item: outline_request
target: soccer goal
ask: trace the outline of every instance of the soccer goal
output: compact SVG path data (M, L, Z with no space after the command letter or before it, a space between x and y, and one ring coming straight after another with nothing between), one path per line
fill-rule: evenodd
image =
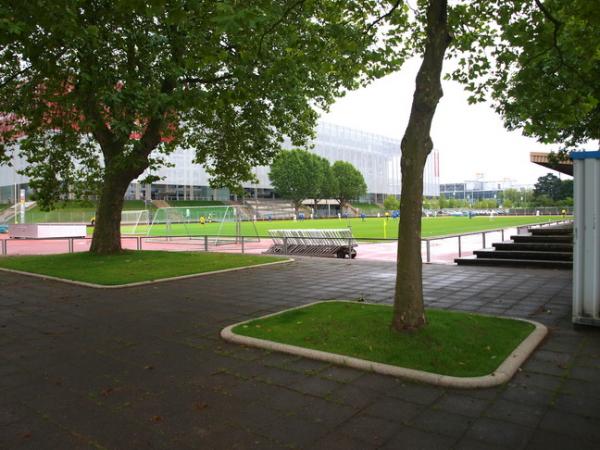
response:
M237 242L243 237L247 242L259 240L259 234L256 225L251 218L245 213L241 207L233 205L225 205L223 206L167 207L157 209L148 228L147 236L158 238L162 236L171 240L178 238L184 238L189 239L209 237L211 244L216 245Z
M150 224L150 214L148 210L124 210L121 214L121 225L123 234L145 234Z

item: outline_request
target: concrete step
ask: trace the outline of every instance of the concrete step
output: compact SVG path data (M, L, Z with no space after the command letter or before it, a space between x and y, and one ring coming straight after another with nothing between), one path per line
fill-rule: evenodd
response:
M551 243L572 243L574 238L570 235L515 235L510 238L515 242L540 243L544 242Z
M568 270L572 270L572 261L559 261L537 260L508 259L490 258L478 258L474 256L454 259L458 265L487 266L495 266L499 267L503 266L508 267L539 268Z
M571 252L561 252L539 251L520 251L512 250L508 251L502 250L494 250L485 249L474 251L474 254L479 258L517 259L534 260L568 261L572 261L573 253Z
M540 242L518 242L506 241L492 244L496 250L507 250L505 251L513 250L517 251L558 252L573 252L573 243L562 243Z
M550 235L573 235L573 229L572 225L568 226L543 227L539 228L530 228L529 231L532 235L540 236L543 235L545 236Z

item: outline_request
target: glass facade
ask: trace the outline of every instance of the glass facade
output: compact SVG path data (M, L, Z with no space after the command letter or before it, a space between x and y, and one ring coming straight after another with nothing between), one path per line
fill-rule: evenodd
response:
M26 189L26 198L29 198L28 178L16 172L26 167L26 162L21 158L17 157L13 157L11 161L11 166L5 165L0 165L0 203L14 203L19 201L18 197L21 189Z
M401 180L400 159L400 140L390 138L346 127L320 122L317 128L316 139L312 142L313 147L309 150L327 159L332 163L339 160L350 162L363 174L367 186L368 196L366 200L382 202L384 197L390 195L400 195ZM180 193L178 198L182 199L183 191L182 186L208 186L208 176L202 167L193 163L193 151L180 150L173 153L168 159L176 166L162 168L156 174L163 179L155 184L158 185L180 186ZM424 173L424 195L430 197L439 196L439 160L437 150L433 150L427 161ZM268 175L270 167L255 167L255 174L258 182L254 184L247 183L243 186L250 195L264 198L272 196L272 188ZM284 148L292 148L291 142L285 141ZM173 196L176 190L170 189L168 196Z
M400 140L345 127L322 122L318 126L311 151L333 162L340 160L352 163L364 176L367 186L368 196L360 200L380 202L388 195L400 195L401 185L400 156ZM133 182L126 195L127 198L177 200L191 199L230 200L230 195L227 189L210 189L209 184L209 177L203 167L193 163L195 153L190 150L178 150L169 155L167 159L172 167L164 167L155 172L161 179L149 186ZM430 197L439 196L439 160L437 150L433 150L427 161L424 173L424 195ZM269 167L255 167L257 183L248 183L243 186L251 197L268 198L273 196L272 187L268 178ZM14 185L14 170L9 167L0 167L0 187ZM26 178L19 176L17 182L26 183ZM284 143L284 148L292 148L289 141ZM146 173L139 178L145 178Z
M481 200L495 200L501 198L501 194L504 190L509 189L523 190L532 188L532 186L523 184L518 184L513 180L506 179L499 181L486 181L482 180L466 181L462 183L454 183L440 184L440 194L444 195L447 199L452 199L465 200L469 202L475 202Z

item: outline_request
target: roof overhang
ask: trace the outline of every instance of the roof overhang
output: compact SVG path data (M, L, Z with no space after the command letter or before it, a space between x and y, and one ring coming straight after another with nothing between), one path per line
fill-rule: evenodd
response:
M554 170L567 175L573 176L573 163L571 159L558 161L554 161L550 159L550 154L543 152L530 152L530 162L540 165L549 169Z

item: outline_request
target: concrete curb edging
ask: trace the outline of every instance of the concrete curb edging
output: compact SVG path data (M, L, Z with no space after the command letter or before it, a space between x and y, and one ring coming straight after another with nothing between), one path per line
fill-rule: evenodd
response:
M116 289L140 286L159 283L181 280L209 275L245 270L281 264L287 264L296 260L289 258L284 260L247 266L224 269L207 272L198 273L166 278L116 285L104 285L67 279L48 275L0 267L0 271L12 273L61 282L69 284L100 289Z
M325 303L325 301L317 301L275 313L244 321L228 326L221 331L221 336L224 340L235 343L269 350L282 352L367 371L445 387L464 388L469 389L490 387L502 384L510 380L547 334L548 328L542 324L531 320L511 317L507 319L517 320L533 324L535 328L512 352L500 365L495 371L487 375L476 377L457 377L439 374L374 362L362 359L265 340L239 335L232 332L233 328L251 321L278 315L292 310L304 308L316 304ZM506 319L508 318L499 316L487 315L486 316Z

